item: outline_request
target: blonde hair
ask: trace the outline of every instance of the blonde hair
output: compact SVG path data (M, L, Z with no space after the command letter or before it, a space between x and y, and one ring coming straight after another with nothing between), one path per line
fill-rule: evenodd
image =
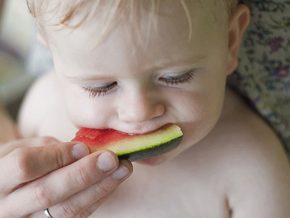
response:
M159 11L160 0L88 0L60 0L53 2L55 5L50 7L51 0L26 0L29 11L36 20L37 27L39 28L40 32L44 32L43 24L48 20L44 19L46 13L51 12L59 16L59 21L55 25L74 29L80 26L94 14L98 10L102 15L98 21L98 22L102 28L100 34L103 39L108 35L113 26L125 16L129 17L130 28L136 30L140 28L136 20L136 16L142 17L141 13L145 11L150 12L150 18L148 22L148 29L152 28L152 24L156 29L158 11ZM221 2L226 7L227 21L231 17L237 5L238 0L221 0ZM189 40L191 37L191 23L190 14L187 5L192 0L178 0L183 7L189 23ZM78 15L81 10L88 10L78 23L72 23L73 18ZM135 9L139 7L139 11ZM138 15L136 11L138 11ZM217 1L219 0L212 0Z

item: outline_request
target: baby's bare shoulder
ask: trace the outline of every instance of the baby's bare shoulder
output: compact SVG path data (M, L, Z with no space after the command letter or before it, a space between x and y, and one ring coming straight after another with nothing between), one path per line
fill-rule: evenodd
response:
M224 115L210 134L197 146L208 146L206 152L210 153L210 149L217 151L210 162L220 169L218 176L223 177L224 189L228 202L229 207L233 212L233 218L251 217L262 218L284 218L289 217L290 211L289 203L290 201L290 165L280 140L266 122L244 104L233 101L236 105ZM231 103L231 96L226 100Z
M61 94L61 90L58 82L57 77L54 72L48 72L36 80L27 93L21 106L18 121L18 125L20 133L24 137L33 137L37 135L38 128L43 120L53 107L59 103Z

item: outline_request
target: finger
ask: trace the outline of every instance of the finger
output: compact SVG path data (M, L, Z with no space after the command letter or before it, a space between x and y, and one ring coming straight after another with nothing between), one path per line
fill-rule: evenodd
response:
M47 208L62 202L73 195L87 188L93 184L98 182L103 179L116 170L118 163L118 158L113 152L105 150L88 155L84 158L65 167L57 170L18 189L11 193L9 197L10 204L21 205L27 214L33 213L33 212ZM34 202L32 206L31 202Z
M47 146L55 144L59 142L61 142L56 139L51 137L41 137L37 138L29 138L11 141L4 144L0 146L1 147L0 152L0 157L4 157L6 155L10 153L16 149L22 147L34 147Z
M15 150L11 153L0 159L0 185L1 183L0 190L1 192L6 194L11 192L15 190L15 188L24 183L32 181L54 170L65 166L75 161L81 157L89 154L89 150L87 146L83 144L76 144L74 141L69 143L59 143L48 146L36 147L27 147L19 148Z
M88 217L96 211L99 207L103 203L111 196L112 192L110 193L96 202L92 205L86 210L82 212L81 213L78 217ZM45 217L44 215L44 211L42 210L29 215L29 218L36 218ZM57 217L52 211L51 213L51 208L48 208L50 213L52 217Z
M87 217L93 213L104 201L109 194L114 190L126 179L131 175L132 171L132 164L128 161L121 161L121 162L118 168L112 175L107 177L99 182L92 185L86 189L74 195L67 199L63 202L48 209L54 217L75 217L81 214Z
M27 149L21 149L8 156L10 157L4 157L0 158L0 175L2 175L0 178L0 193L5 194L11 191L11 186L13 190L13 188L23 182L19 181L18 183L14 177L18 175L17 172L24 170L25 166L23 159L26 159L32 161L29 156L24 154ZM58 140L50 137L41 137L37 138L17 140L7 143L1 147L0 156L3 156L13 151L18 148L23 147L31 147L46 146L50 146L59 142ZM22 150L23 154L24 155L20 155Z

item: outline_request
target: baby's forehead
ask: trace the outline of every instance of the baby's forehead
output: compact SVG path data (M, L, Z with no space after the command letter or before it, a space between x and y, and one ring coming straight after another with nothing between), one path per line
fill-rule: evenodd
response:
M66 66L72 66L80 60L84 60L82 66L86 67L94 64L101 63L106 66L111 66L115 59L116 62L123 57L129 57L121 63L135 63L139 66L145 66L144 62L150 59L149 63L153 63L154 59L171 60L174 54L175 59L184 59L184 57L198 56L201 53L205 53L206 49L215 42L215 44L228 44L217 40L222 38L226 41L225 32L212 21L211 12L215 9L214 5L206 4L206 1L211 2L211 0L204 0L202 4L196 0L194 4L187 3L186 8L181 4L179 0L165 0L162 5L160 1L157 17L153 14L147 13L153 5L139 5L139 9L134 7L132 17L129 17L130 13L123 16L118 10L123 11L127 11L118 4L118 7L108 14L106 20L99 19L99 14L88 14L89 18L79 25L78 22L55 25L51 22L52 29L61 29L60 31L47 31L49 46L54 59L61 60L66 63ZM86 17L86 13L78 15L83 11L76 11L75 14L71 14L71 19L79 19L76 21L81 21ZM158 21L156 31L148 31L148 29L154 30L154 23L146 22L137 22L133 19L137 16L141 16L136 20L143 21L150 19ZM50 16L54 16L56 19L64 18L51 12ZM101 26L100 32L94 31L97 25ZM104 5L96 5L99 7L95 11L101 10ZM69 25L78 25L71 29ZM191 34L192 40L187 40ZM99 45L99 39L104 40ZM192 33L189 32L190 27L192 27ZM52 17L47 17L50 21ZM66 24L67 28L62 28ZM110 33L109 28L113 28ZM84 69L79 68L80 72ZM197 7L203 7L201 10ZM89 11L90 8L84 8ZM131 33L133 28L134 34ZM126 65L121 68L125 69ZM188 17L192 18L190 21Z
M189 15L190 11L197 9L205 14L210 11L212 15L217 10L209 11L212 7L223 8L225 12L227 12L225 5L230 5L230 2L235 2L238 0L161 0L106 0L26 0L31 14L36 18L39 23L47 22L51 24L52 19L46 17L50 16L55 16L53 20L55 25L62 25L77 26L87 20L94 15L98 14L101 23L105 21L110 22L126 16L131 18L132 22L144 17L149 14L152 15L161 15L170 10L171 12L178 9L182 6L185 14ZM79 23L73 23L77 16ZM151 16L152 21L158 18ZM225 15L227 13L221 13Z
M130 23L130 17L121 19L111 18L118 21L118 25L114 25L115 20L110 23L100 22L97 14L95 18L90 19L73 30L66 28L60 31L49 31L48 33L55 42L55 51L65 50L72 45L75 50L85 50L89 53L91 50L95 50L100 44L102 49L109 43L103 43L106 39L106 42L111 42L110 47L114 44L114 48L126 47L134 52L143 48L145 52L160 52L165 51L169 52L166 47L175 47L179 46L181 48L187 47L191 50L196 48L196 43L203 41L208 41L210 36L216 36L217 29L223 33L218 35L225 35L225 31L221 31L221 28L217 28L211 17L202 15L204 14L195 8L190 15L193 18L190 22L183 7L183 6L175 1L171 1L171 4L165 5L160 5L160 8L158 16L157 31L152 20L150 24L145 18L154 19L156 18L150 18L150 14L143 15L144 19L140 19L140 22L134 20L134 21ZM99 30L97 28L99 21L101 24ZM104 26L113 29L102 29ZM189 41L194 41L194 43L187 42ZM159 50L155 51L158 46ZM192 40L187 40L191 37Z
M139 37L138 41L142 43L145 37L142 36L141 30L142 26L146 26L148 34L153 31L158 31L160 28L159 23L172 22L172 17L186 16L187 20L182 21L187 23L187 30L183 30L188 33L188 39L192 34L192 19L201 20L207 19L214 22L227 23L226 11L223 3L230 0L152 0L148 1L142 0L59 0L27 0L32 15L36 18L39 30L44 36L48 38L47 33L56 30L66 28L74 30L83 26L89 23L94 23L94 27L97 32L102 33L96 43L97 44L105 39L109 34L113 28L121 22L126 25L130 36L133 31L135 36ZM198 16L203 16L203 18L198 18Z

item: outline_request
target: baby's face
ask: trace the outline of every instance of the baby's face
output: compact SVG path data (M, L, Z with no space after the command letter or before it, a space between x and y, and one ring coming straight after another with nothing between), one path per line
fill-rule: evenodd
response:
M157 158L149 159L142 162L153 165L159 164L175 156L196 143L209 133L218 120L222 110L228 65L228 51L227 30L218 11L212 3L208 3L206 11L198 5L190 7L192 19L192 36L189 42L188 21L182 6L176 1L167 1L159 6L164 15L159 16L158 32L151 31L146 48L142 45L132 43L137 36L128 34L125 23L120 23L100 45L94 48L98 37L95 26L98 21L94 18L87 24L79 27L73 31L67 29L47 32L51 41L49 45L55 62L55 69L62 83L68 113L73 124L80 128L84 127L102 129L112 128L124 132L135 134L143 134L157 129L169 123L174 123L180 126L184 134L183 141L178 148ZM146 21L141 29L142 36L146 39L147 30Z

